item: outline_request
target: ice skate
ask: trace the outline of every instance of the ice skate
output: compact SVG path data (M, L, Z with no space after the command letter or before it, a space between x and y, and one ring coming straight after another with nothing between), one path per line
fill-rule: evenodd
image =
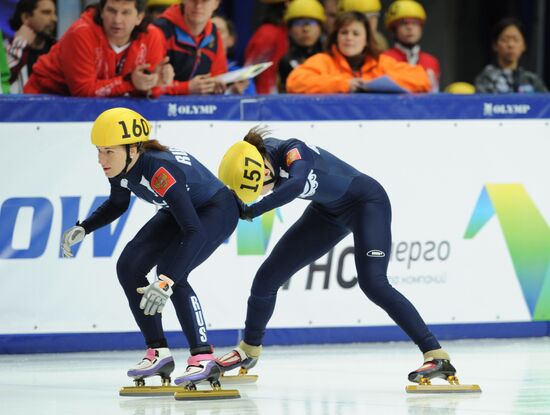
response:
M254 367L257 363L261 350L261 346L252 346L242 342L235 348L218 359L218 364L220 365L222 372L221 383L253 383L257 381L259 375L249 375L248 370ZM238 375L225 375L225 372L235 369L240 367Z
M171 354L168 348L148 348L144 358L134 367L128 370L127 375L134 380L135 387L123 387L120 391L120 396L158 396L173 395L176 387L171 385L171 380L170 376L174 369L175 365ZM161 376L161 386L145 386L145 379L155 376Z
M173 395L176 400L220 399L240 398L239 390L223 390L219 381L221 374L221 369L212 353L208 354L199 354L188 358L188 365L183 375L176 378L173 382L181 388ZM197 390L197 384L209 381L212 390Z
M450 362L449 356L443 349L438 349L424 354L425 360L422 366L409 374L408 378L410 382L418 383L418 385L405 387L408 393L464 393L471 392L478 393L482 391L478 385L460 385L456 374L456 370ZM436 378L441 378L447 381L449 385L432 385L431 380Z

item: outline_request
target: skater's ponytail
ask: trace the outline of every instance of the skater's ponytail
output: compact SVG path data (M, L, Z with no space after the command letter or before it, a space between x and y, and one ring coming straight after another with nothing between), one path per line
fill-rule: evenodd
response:
M139 149L138 149L140 153L143 153L149 151L169 151L168 147L161 144L158 140L154 139L140 143Z
M264 127L256 126L249 130L249 131L243 140L253 145L259 152L264 159L266 158L266 150L264 146L263 141L264 137L270 134L271 131Z

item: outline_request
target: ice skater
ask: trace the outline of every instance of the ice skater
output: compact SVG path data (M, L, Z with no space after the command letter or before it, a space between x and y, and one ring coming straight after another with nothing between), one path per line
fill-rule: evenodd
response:
M67 230L62 238L62 252L65 257L72 257L71 246L82 241L85 235L114 221L126 211L132 194L159 207L157 212L125 247L116 266L119 281L126 295L132 314L144 337L147 348L144 358L126 373L143 387L145 378L159 375L163 380L163 385L168 385L175 364L162 328L161 314L167 301L171 299L190 349L187 370L173 382L185 386L206 379L216 383L221 372L214 359L213 348L209 341L202 307L188 280L189 273L209 257L233 233L239 218L238 203L233 193L205 167L191 155L183 151L165 147L156 140L150 140L150 124L139 114L127 108L113 108L102 113L93 124L91 142L97 147L99 163L110 183L110 195L107 201L86 219ZM158 278L150 284L145 276L157 265Z
M408 374L409 381L420 383L435 377L441 377L453 382L456 370L451 363L449 354L442 348L413 305L388 282L387 273L391 244L391 208L389 199L383 187L376 181L323 149L309 145L297 139L282 140L266 136L268 132L257 127L250 130L244 139L230 148L220 165L219 176L245 202L250 202L261 194L265 196L255 204L240 203L240 218L250 220L297 198L311 200L304 213L281 238L258 270L253 281L249 298L243 339L238 346L220 358L219 362L224 372L239 367L247 370L255 365L260 355L266 327L274 311L278 291L296 272L324 255L348 234L353 233L355 250L355 261L359 286L368 298L383 309L416 344L423 354L424 365ZM251 170L255 166L262 174Z

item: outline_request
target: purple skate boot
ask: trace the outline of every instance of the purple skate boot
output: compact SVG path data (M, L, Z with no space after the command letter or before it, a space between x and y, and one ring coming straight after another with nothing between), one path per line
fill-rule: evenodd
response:
M188 365L183 375L175 378L174 383L179 386L183 386L189 390L196 390L196 384L204 381L208 381L214 390L220 389L219 377L221 376L221 370L212 352L207 354L200 354L189 357L187 361Z
M128 371L127 375L134 379L135 386L145 386L145 381L143 379L157 375L161 377L163 386L169 386L171 381L170 376L174 369L175 365L171 354L169 348L158 348L154 349L150 348L146 350L146 354L142 361Z

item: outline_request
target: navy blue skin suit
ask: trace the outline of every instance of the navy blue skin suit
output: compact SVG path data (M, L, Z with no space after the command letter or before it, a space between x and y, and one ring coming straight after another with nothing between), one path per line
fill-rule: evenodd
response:
M169 151L148 151L141 154L136 163L126 174L110 179L111 190L109 199L81 224L88 233L112 222L124 213L129 206L131 193L142 199L159 207L158 211L125 247L117 263L117 274L128 300L133 315L150 348L167 347L160 315L146 316L139 306L142 296L136 292L137 288L149 285L146 276L153 267L157 265L157 273L166 275L174 281L172 301L192 354L208 353L212 350L207 335L206 324L198 298L187 280L189 273L204 261L232 234L238 222L239 214L238 205L232 192L207 169L188 153L173 148Z
M358 284L368 298L383 309L418 346L423 353L440 347L438 341L430 331L413 305L400 293L389 284L387 273L391 244L391 205L385 190L376 180L362 173L323 149L308 145L297 139L282 140L267 137L264 141L268 159L271 163L277 179L273 192L249 207L252 218L278 207L282 206L297 198L312 200L303 214L281 238L257 272L253 282L249 299L244 336L244 340L248 345L261 346L267 324L273 314L278 289L288 281L296 272L324 255L349 233L353 233Z

